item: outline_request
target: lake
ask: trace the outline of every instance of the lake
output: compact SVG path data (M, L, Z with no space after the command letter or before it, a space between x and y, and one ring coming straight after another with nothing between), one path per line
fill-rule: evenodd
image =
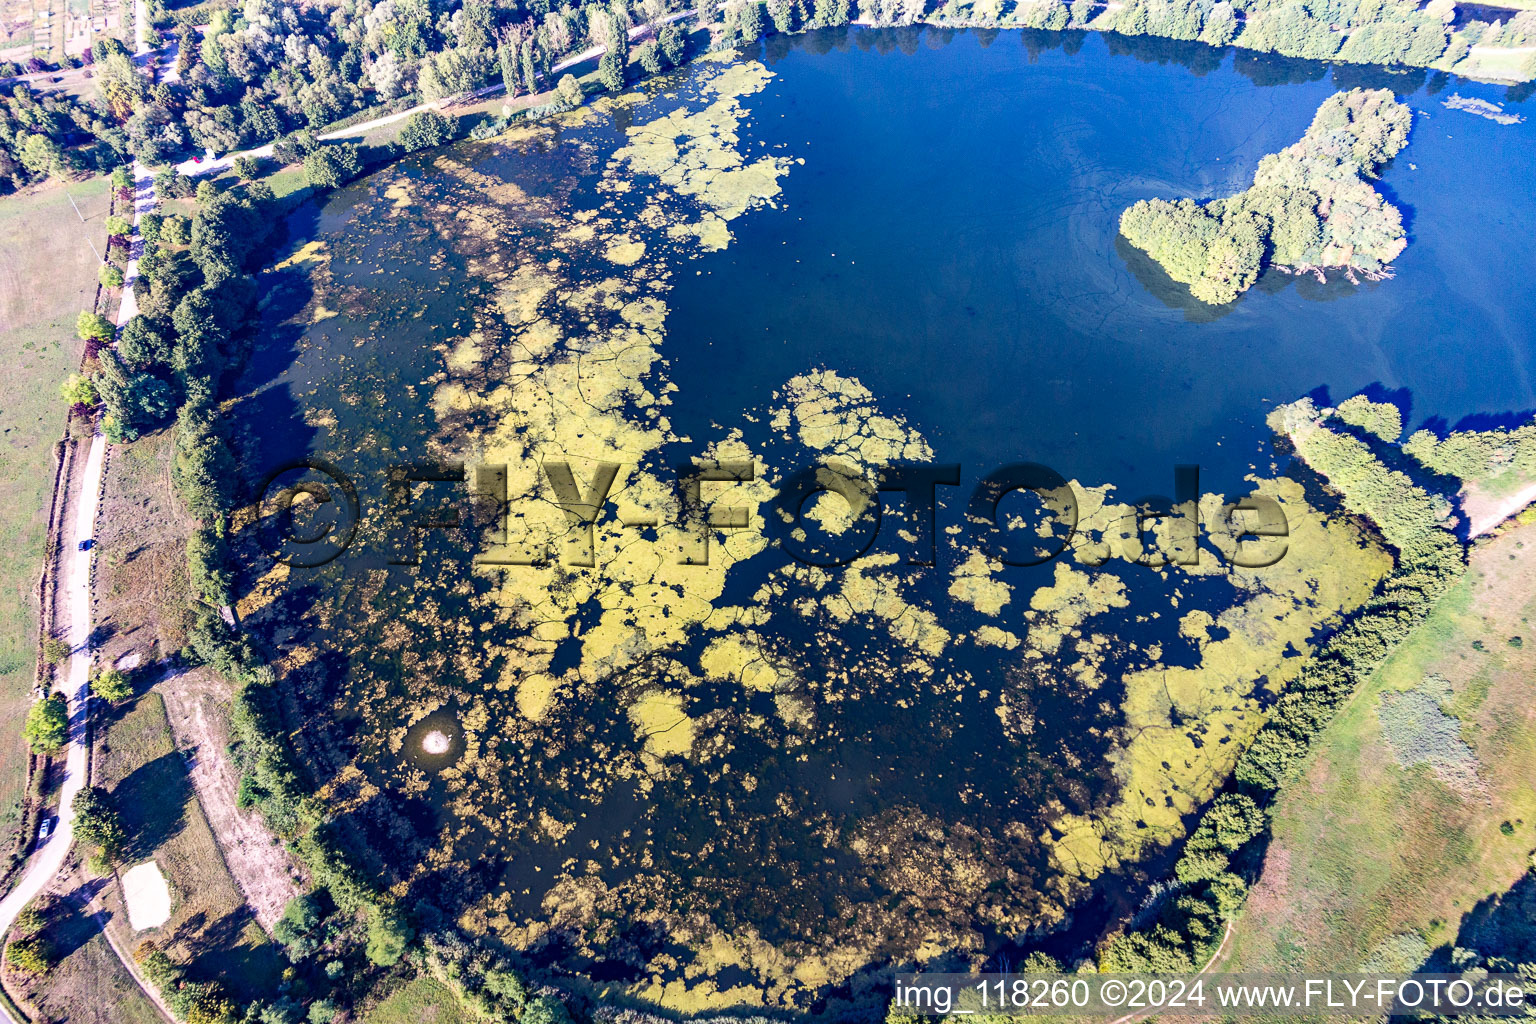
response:
M320 458L356 483L362 515L350 548L318 568L274 566L256 529L239 531L251 586L241 620L275 647L306 765L365 868L424 918L455 921L558 977L614 997L683 1010L753 1006L838 1012L884 995L873 982L893 964L972 964L1064 928L1085 905L1110 915L1140 900L1141 876L1217 788L1274 697L1326 630L1368 597L1391 557L1274 444L1264 418L1275 405L1321 389L1335 402L1366 388L1407 406L1409 427L1488 422L1532 407L1533 309L1512 265L1532 223L1533 130L1443 108L1445 95L1509 100L1502 88L1146 40L1064 33L907 30L836 31L766 41L754 54L704 60L629 95L505 135L408 158L293 216L291 252L267 275L262 341L235 410L252 487L298 460ZM1411 240L1391 280L1355 284L1272 273L1228 308L1203 307L1116 235L1119 212L1143 197L1223 197L1248 186L1259 158L1297 141L1326 97L1354 86L1394 88L1417 112L1412 139L1377 185L1404 213ZM1171 566L1126 539L1134 500L1173 492L1175 465L1199 466L1200 560ZM984 474L1029 461L1074 484L997 505L1012 547L1061 551L1043 565L1005 566L966 502ZM1286 516L1289 544L1271 566L1234 568L1222 504L1253 492ZM959 465L928 528L873 474L897 463ZM578 505L596 479L612 484L593 528L550 501L566 463ZM702 457L719 467L696 491L723 528L702 529L676 471ZM1147 550L1192 556L1197 545L1164 522ZM831 489L800 504L779 497L795 479ZM1073 538L1047 520L1067 502L1078 510Z

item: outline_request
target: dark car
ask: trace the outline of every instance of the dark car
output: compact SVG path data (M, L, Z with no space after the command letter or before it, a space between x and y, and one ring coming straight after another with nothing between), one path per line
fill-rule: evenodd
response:
M79 541L78 550L82 552L89 551L93 547L94 541L93 539L87 539Z

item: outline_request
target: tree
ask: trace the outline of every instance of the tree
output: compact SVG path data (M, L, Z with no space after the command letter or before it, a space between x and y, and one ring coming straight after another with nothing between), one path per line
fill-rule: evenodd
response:
M140 369L152 369L169 367L173 351L172 339L152 320L141 313L133 315L125 325L117 345L117 352L127 364Z
M822 28L849 24L850 19L849 0L815 0L814 13L812 20L812 27Z
M680 65L686 52L686 39L683 34L674 23L670 23L662 28L658 40L661 49L668 63L674 66Z
M653 39L642 44L637 51L637 57L638 61L647 74L658 74L663 68L663 58L658 43Z
M94 74L98 95L113 117L120 123L127 122L141 104L148 100L149 89L147 81L134 65L130 56L125 52L110 54L95 63Z
M775 31L782 34L792 32L794 24L794 5L793 0L768 0L768 13L774 26Z
M551 995L541 995L528 1002L519 1018L520 1024L571 1024L571 1017L567 1008L563 1002Z
M40 134L31 134L22 145L19 155L22 164L30 172L40 177L46 177L61 170L64 165L64 156L62 148L52 139Z
M725 7L723 16L724 30L724 38L727 45L748 45L762 36L764 28L762 9L757 0L729 0Z
M71 405L80 405L93 407L99 402L99 396L90 379L79 373L74 373L60 387L61 396Z
M609 92L621 91L625 83L624 66L618 55L611 49L604 52L599 62L598 77Z
M82 311L77 318L77 335L82 340L95 340L106 343L111 341L115 332L115 328L112 322L102 315L91 311Z
M414 152L442 145L452 138L453 130L449 121L439 113L433 110L419 111L407 118L400 135L399 142L406 152Z
M619 92L624 86L629 53L629 41L626 20L618 8L610 8L607 14L606 49L599 62L598 75L609 92Z
M229 566L229 557L226 542L215 530L202 528L192 534L187 543L187 558L192 589L205 600L215 605L223 606L232 603L234 578Z
M370 909L368 916L368 928L365 952L370 962L382 966L389 966L399 961L414 932L400 915L391 909L374 907Z
M191 221L185 215L171 214L163 218L160 237L167 244L180 246L188 244L191 239Z
M111 703L118 703L131 697L133 693L132 686L125 673L115 668L100 672L91 682L90 687L93 694Z
M234 158L233 166L235 171L244 181L252 181L260 176L262 162L259 157L243 156Z
M73 806L75 817L74 833L76 837L85 842L95 844L101 848L103 856L110 861L115 861L126 843L126 833L114 800L105 790L99 787L89 787L76 794Z
M63 747L68 735L68 706L63 694L55 693L34 703L28 714L23 731L32 750L39 754L51 755Z
M111 263L103 263L99 268L98 276L100 284L104 287L110 289L120 288L124 282L124 275L122 269Z
M584 94L581 86L574 76L568 73L560 79L557 88L557 96L561 103L570 107L578 106L583 102Z
M323 188L335 188L355 178L361 171L360 149L356 144L339 144L319 148L304 157L303 166L309 184Z
M114 441L132 441L146 430L154 428L169 418L176 405L174 392L169 384L150 373L134 372L123 363L117 352L107 349L99 353L99 370L92 381L99 392L115 434Z
M312 896L302 895L289 901L281 917L273 929L273 937L287 949L295 959L311 956L320 944L312 937L321 920L317 903Z

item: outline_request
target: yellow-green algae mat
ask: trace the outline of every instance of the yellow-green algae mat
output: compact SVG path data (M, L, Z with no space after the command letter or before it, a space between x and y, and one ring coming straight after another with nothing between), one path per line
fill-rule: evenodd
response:
M1310 507L1296 481L1254 478L1254 489L1280 503L1291 526L1288 556L1266 570L1229 567L1235 537L1212 527L1197 565L1110 571L1104 561L1126 548L1126 514L1109 485L1072 483L1082 519L1069 549L1042 575L1008 573L957 526L942 533L938 584L883 554L834 570L785 563L765 539L777 479L827 458L857 470L934 456L921 431L836 367L803 367L775 387L773 401L707 438L679 437L668 417L678 395L665 356L669 290L692 258L731 246L733 224L777 204L783 179L801 164L780 146L747 146L748 99L773 81L762 64L726 58L700 63L664 96L625 95L493 141L439 151L424 174L393 168L370 180L352 215L380 238L416 239L428 270L455 266L478 286L425 381L371 381L420 402L432 424L431 455L505 468L512 516L497 556L554 551L547 565L421 564L403 586L380 567L331 576L332 598L295 609L294 595L314 580L274 568L239 603L243 621L286 637L279 672L292 694L322 693L345 732L314 720L295 741L324 782L320 797L361 833L394 837L377 862L395 896L434 898L466 929L527 951L623 965L609 991L676 1009L803 1006L873 964L985 953L984 934L1016 935L1060 922L1096 879L1180 837L1182 817L1213 795L1262 721L1264 700L1296 674L1316 634L1367 598L1391 559L1345 519ZM748 527L714 534L707 564L688 564L668 451L755 463L755 479L723 489L718 503L748 510ZM340 237L298 244L285 267L304 271L313 293L292 324L312 333L349 323L365 338L380 327ZM306 395L305 418L327 447L351 454L389 450L390 404L340 385ZM623 464L590 542L548 498L542 466L564 460L585 483L605 461ZM535 194L484 168L487 152L509 165L568 163L561 185ZM427 720L456 731L452 759L416 757ZM807 514L832 533L847 528L849 506L824 495ZM880 721L931 717L930 735L894 734ZM354 654L344 679L330 678L326 653L337 646ZM434 807L428 832L397 809L414 800ZM1219 524L1224 497L1202 496L1202 520ZM1161 630L1183 653L1141 638ZM846 786L849 812L828 810Z

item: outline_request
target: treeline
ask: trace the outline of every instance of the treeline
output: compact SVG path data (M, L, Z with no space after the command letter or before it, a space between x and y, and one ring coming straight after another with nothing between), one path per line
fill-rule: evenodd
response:
M91 59L98 100L88 105L53 94L41 100L22 85L0 120L0 180L14 188L50 173L106 168L132 155L151 163L166 163L204 150L225 153L273 142L298 131L316 132L370 111L435 100L501 82L510 96L550 89L552 65L590 47L605 47L598 74L606 89L621 89L636 63L649 74L681 62L686 35L668 16L690 8L681 0L618 0L610 4L522 0L467 0L447 8L420 0L350 0L330 8L286 6L275 0L253 0L237 10L215 7L201 37L189 23L178 27L178 82L150 84L117 40L97 41ZM1473 46L1528 46L1536 39L1536 12L1521 13L1506 24L1474 21L1457 30L1453 0L1434 0L1422 8L1409 0L1127 0L1113 12L1096 0L729 0L719 9L711 1L697 8L703 24L720 17L713 43L743 46L770 32L793 32L848 24L856 18L871 25L934 24L1048 29L1085 28L1227 45L1312 59L1452 68ZM649 25L651 35L631 54L628 32ZM1531 55L1523 77L1536 77L1536 55Z
M236 11L216 9L200 39L190 27L180 29L179 83L140 87L127 105L103 100L122 121L132 153L150 162L162 162L205 149L221 153L253 147L301 130L318 131L368 109L431 101L502 82L510 97L554 86L545 79L554 63L594 45L610 49L603 76L611 89L623 86L629 30L641 22L656 23L680 4L649 0L632 9L627 3L597 4L472 0L450 7L414 0L353 0L331 8L294 7L271 0L254 0ZM659 42L642 56L675 62L680 56L676 27L659 27Z
M1416 431L1403 445L1403 450L1422 464L1438 473L1472 483L1493 479L1511 473L1524 480L1536 479L1536 421L1511 430L1467 431L1452 432L1442 440L1429 430Z
M1341 494L1345 507L1369 520L1397 551L1396 568L1380 583L1375 594L1318 649L1270 711L1265 724L1235 765L1234 790L1218 797L1203 814L1174 868L1175 880L1153 921L1112 938L1099 953L1100 970L1127 972L1198 970L1219 941L1223 924L1242 903L1247 884L1241 876L1258 870L1269 808L1277 792L1299 772L1312 741L1375 668L1414 629L1465 569L1462 547L1445 528L1447 506L1401 473L1388 469L1361 440L1329 428L1308 399L1273 412L1270 425L1294 445L1297 455Z
M1322 104L1302 140L1282 151L1262 158L1250 188L1230 198L1208 201L1151 199L1139 201L1121 215L1120 229L1126 240L1158 262L1173 279L1188 285L1193 296L1209 304L1229 303L1254 283L1263 267L1271 264L1292 269L1336 267L1369 275L1380 274L1407 244L1400 213L1366 181L1407 144L1412 112L1387 90L1355 90L1333 96Z
M1454 0L1434 0L1423 6L1409 0L1126 0L1115 12L1095 0L946 0L930 18L905 0L860 0L860 18L874 24L897 25L927 20L957 26L1095 29L1133 36L1149 35L1277 53L1285 56L1356 63L1451 68L1467 56L1472 45L1512 47L1529 45L1536 36L1536 17L1526 11L1506 24L1471 21L1457 29ZM1526 61L1523 78L1536 77L1536 60Z

